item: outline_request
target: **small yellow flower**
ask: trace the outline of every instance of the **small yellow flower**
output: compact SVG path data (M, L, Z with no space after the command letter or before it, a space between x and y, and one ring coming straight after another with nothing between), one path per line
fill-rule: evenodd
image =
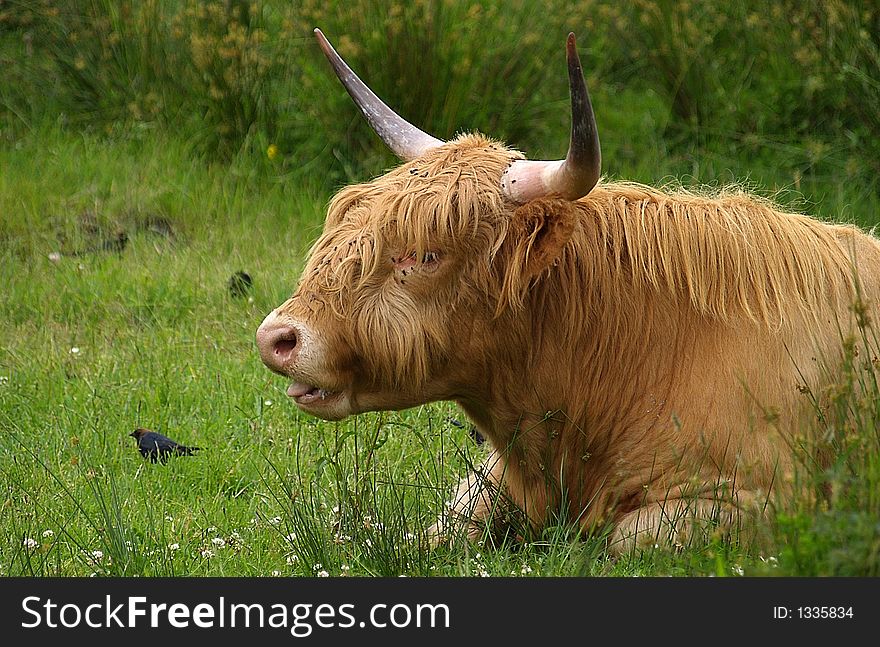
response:
M268 146L266 153L269 160L273 160L277 157L278 153L278 148L274 143Z

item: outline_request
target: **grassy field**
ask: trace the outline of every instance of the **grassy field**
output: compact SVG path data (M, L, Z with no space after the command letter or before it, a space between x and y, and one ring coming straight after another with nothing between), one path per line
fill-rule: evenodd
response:
M851 386L864 378L855 361L837 399L841 419L816 421L831 429L845 416L858 422L845 434L828 440L843 457L828 470L804 472L817 491L834 482L835 498L808 498L769 520L754 546L717 535L673 553L657 549L610 560L600 539L579 537L564 521L525 541L428 549L424 533L454 483L480 455L454 405L443 402L400 413L367 414L334 424L300 414L285 395L287 383L261 365L253 335L262 318L292 292L334 186L378 174L394 162L359 121L300 23L333 17L306 2L295 22L282 22L281 3L231 3L252 13L240 47L259 47L269 62L236 57L246 84L226 79L223 102L209 86L218 63L207 54L197 77L208 84L183 89L149 57L158 42L169 57L183 45L159 36L175 22L159 10L191 10L197 2L148 2L133 23L94 0L81 3L78 24L110 37L129 29L142 37L123 54L112 43L107 51L57 38L71 3L40 2L32 19L2 12L25 5L0 1L0 68L10 76L0 83L0 563L0 575L129 575L306 576L387 575L880 575L880 448L877 387L860 397ZM757 60L751 76L724 74L739 67L741 27L766 8L763 2L745 3L718 15L705 3L635 3L631 14L614 13L611 3L583 3L571 26L537 20L526 2L502 22L496 3L477 3L478 11L437 2L429 51L439 56L445 33L456 33L455 55L470 58L464 73L446 53L430 98L445 93L445 109L410 100L407 116L444 137L459 129L482 128L537 155L559 157L567 140L567 100L561 51L568 28L582 33L608 177L712 187L738 182L793 209L868 227L880 223L876 125L852 104L877 98L877 13L863 18L869 39L850 41L846 68L815 69L816 81L829 95L807 107L793 57L775 41L749 41ZM141 425L203 448L199 455L156 466L142 460L129 433ZM364 47L347 46L370 83L369 52L385 48L372 34L377 17L367 11L344 35ZM461 74L483 75L513 48L530 69L504 83L461 86ZM710 47L689 31L688 16L716 39L714 68L683 67L669 83L660 72ZM203 48L234 33L229 17L176 14L204 28ZM409 94L394 84L392 61L373 74L390 102ZM627 19L642 27L637 53L624 54L618 39ZM235 271L249 272L255 285L242 299L231 296L226 283ZM484 51L467 41L481 24L500 27ZM806 31L822 41L840 25L826 15ZM671 20L680 51L660 43L661 20ZM873 332L852 346L876 353ZM401 15L404 27L428 20L417 12ZM420 51L409 42L400 57ZM529 38L515 36L528 23Z

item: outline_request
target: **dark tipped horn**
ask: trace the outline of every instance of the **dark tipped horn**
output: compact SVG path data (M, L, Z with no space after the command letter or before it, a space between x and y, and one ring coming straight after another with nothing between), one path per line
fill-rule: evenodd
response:
M566 44L566 49L570 86L572 121L569 150L564 160L552 161L538 161L522 160L514 162L502 177L502 190L512 200L521 204L549 194L557 194L573 201L588 194L599 180L601 165L601 151L594 114L577 51L574 34L570 32Z
M418 157L428 150L444 143L414 126L398 115L376 96L358 77L338 54L320 30L316 28L314 32L323 52L330 62L335 72L345 88L374 130L396 155L405 161Z

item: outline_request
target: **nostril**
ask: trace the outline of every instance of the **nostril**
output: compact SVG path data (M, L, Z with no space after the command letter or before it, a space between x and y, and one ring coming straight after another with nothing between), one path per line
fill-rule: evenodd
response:
M280 340L275 343L273 351L276 356L286 357L294 350L297 344L297 340L295 336L291 339L284 339Z
M276 312L269 314L257 330L256 341L263 362L272 370L283 374L291 365L300 349L299 340L300 334L296 328L280 318Z

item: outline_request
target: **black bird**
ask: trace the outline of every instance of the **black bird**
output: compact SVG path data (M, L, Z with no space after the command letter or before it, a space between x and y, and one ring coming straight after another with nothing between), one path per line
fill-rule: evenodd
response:
M119 231L111 238L106 239L93 249L94 251L113 252L120 254L124 251L129 242L128 234L124 231Z
M227 287L231 296L234 298L239 298L247 296L253 285L253 281L250 275L243 271L237 271L227 280Z
M170 455L185 455L190 456L202 448L198 447L192 447L181 445L169 438L163 435L144 428L138 428L129 435L138 441L138 448L142 456L145 458L149 457L152 463L159 461L164 464Z

